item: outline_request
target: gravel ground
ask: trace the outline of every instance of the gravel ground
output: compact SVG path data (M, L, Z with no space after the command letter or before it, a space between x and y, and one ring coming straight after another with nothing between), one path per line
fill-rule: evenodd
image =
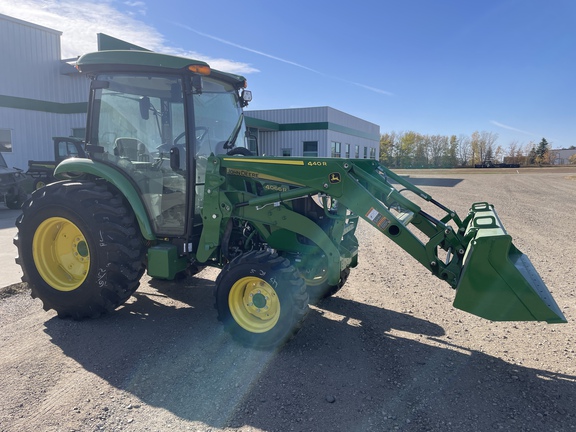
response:
M233 343L216 320L212 293L217 270L207 269L194 278L177 282L157 282L144 278L136 295L115 313L99 319L78 322L58 319L53 312L43 312L40 301L29 298L26 285L0 290L0 384L3 392L0 407L0 431L432 431L495 430L518 431L576 431L576 301L574 223L576 211L576 170L467 170L404 172L439 201L463 215L474 201L492 202L516 246L530 257L570 323L558 325L541 323L491 322L452 308L454 291L431 275L402 250L365 224L359 226L360 263L341 292L313 308L298 336L276 352L251 351Z

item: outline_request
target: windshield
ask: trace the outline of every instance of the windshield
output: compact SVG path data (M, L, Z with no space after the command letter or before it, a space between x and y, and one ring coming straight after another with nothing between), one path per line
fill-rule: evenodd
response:
M235 147L244 146L245 131L241 106L235 89L230 85L207 77L203 79L203 89L201 94L194 95L194 109L197 134L197 150L196 155L207 157L210 153L223 154Z
M202 93L194 95L194 108L196 131L196 181L197 189L196 208L202 208L203 185L205 178L207 159L210 154L225 154L235 147L244 146L245 128L242 110L236 91L231 85L206 77L203 81L203 89Z

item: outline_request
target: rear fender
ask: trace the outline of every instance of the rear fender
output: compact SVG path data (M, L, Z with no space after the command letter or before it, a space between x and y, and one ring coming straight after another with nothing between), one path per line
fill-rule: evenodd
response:
M143 237L148 240L157 240L152 230L145 207L136 188L133 185L122 173L112 167L90 159L76 158L63 160L54 171L54 177L61 179L67 179L66 173L72 172L77 173L85 173L102 178L114 185L126 198L133 210L137 219Z

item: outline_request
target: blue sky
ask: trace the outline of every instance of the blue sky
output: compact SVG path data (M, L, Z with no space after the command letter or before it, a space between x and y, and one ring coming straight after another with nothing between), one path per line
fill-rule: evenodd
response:
M344 1L319 2L298 0L278 2L260 0L199 2L187 0L169 1L101 1L96 4L79 0L0 0L0 12L62 31L63 57L71 57L96 49L96 32L102 32L154 50L190 56L208 61L215 67L246 75L254 97L249 109L264 109L321 106L330 106L379 125L382 133L414 131L424 134L469 135L475 131L486 131L498 134L497 144L507 147L513 141L521 145L540 141L543 136L556 148L576 146L576 1L490 0L470 2L460 0Z

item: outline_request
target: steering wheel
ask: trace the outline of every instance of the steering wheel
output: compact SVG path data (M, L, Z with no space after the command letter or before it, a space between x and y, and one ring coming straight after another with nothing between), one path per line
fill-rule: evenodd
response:
M230 156L236 155L245 156L253 156L253 153L248 149L244 147L236 147L227 152L226 154Z
M201 142L207 134L209 128L200 126L196 128L196 138L197 142ZM184 145L184 143L179 143L180 140L185 137L186 133L187 132L182 132L175 138L173 142L175 146Z
M100 136L99 141L100 145L104 144L102 143L107 143L112 144L114 143L117 136L117 134L113 132L105 132Z

